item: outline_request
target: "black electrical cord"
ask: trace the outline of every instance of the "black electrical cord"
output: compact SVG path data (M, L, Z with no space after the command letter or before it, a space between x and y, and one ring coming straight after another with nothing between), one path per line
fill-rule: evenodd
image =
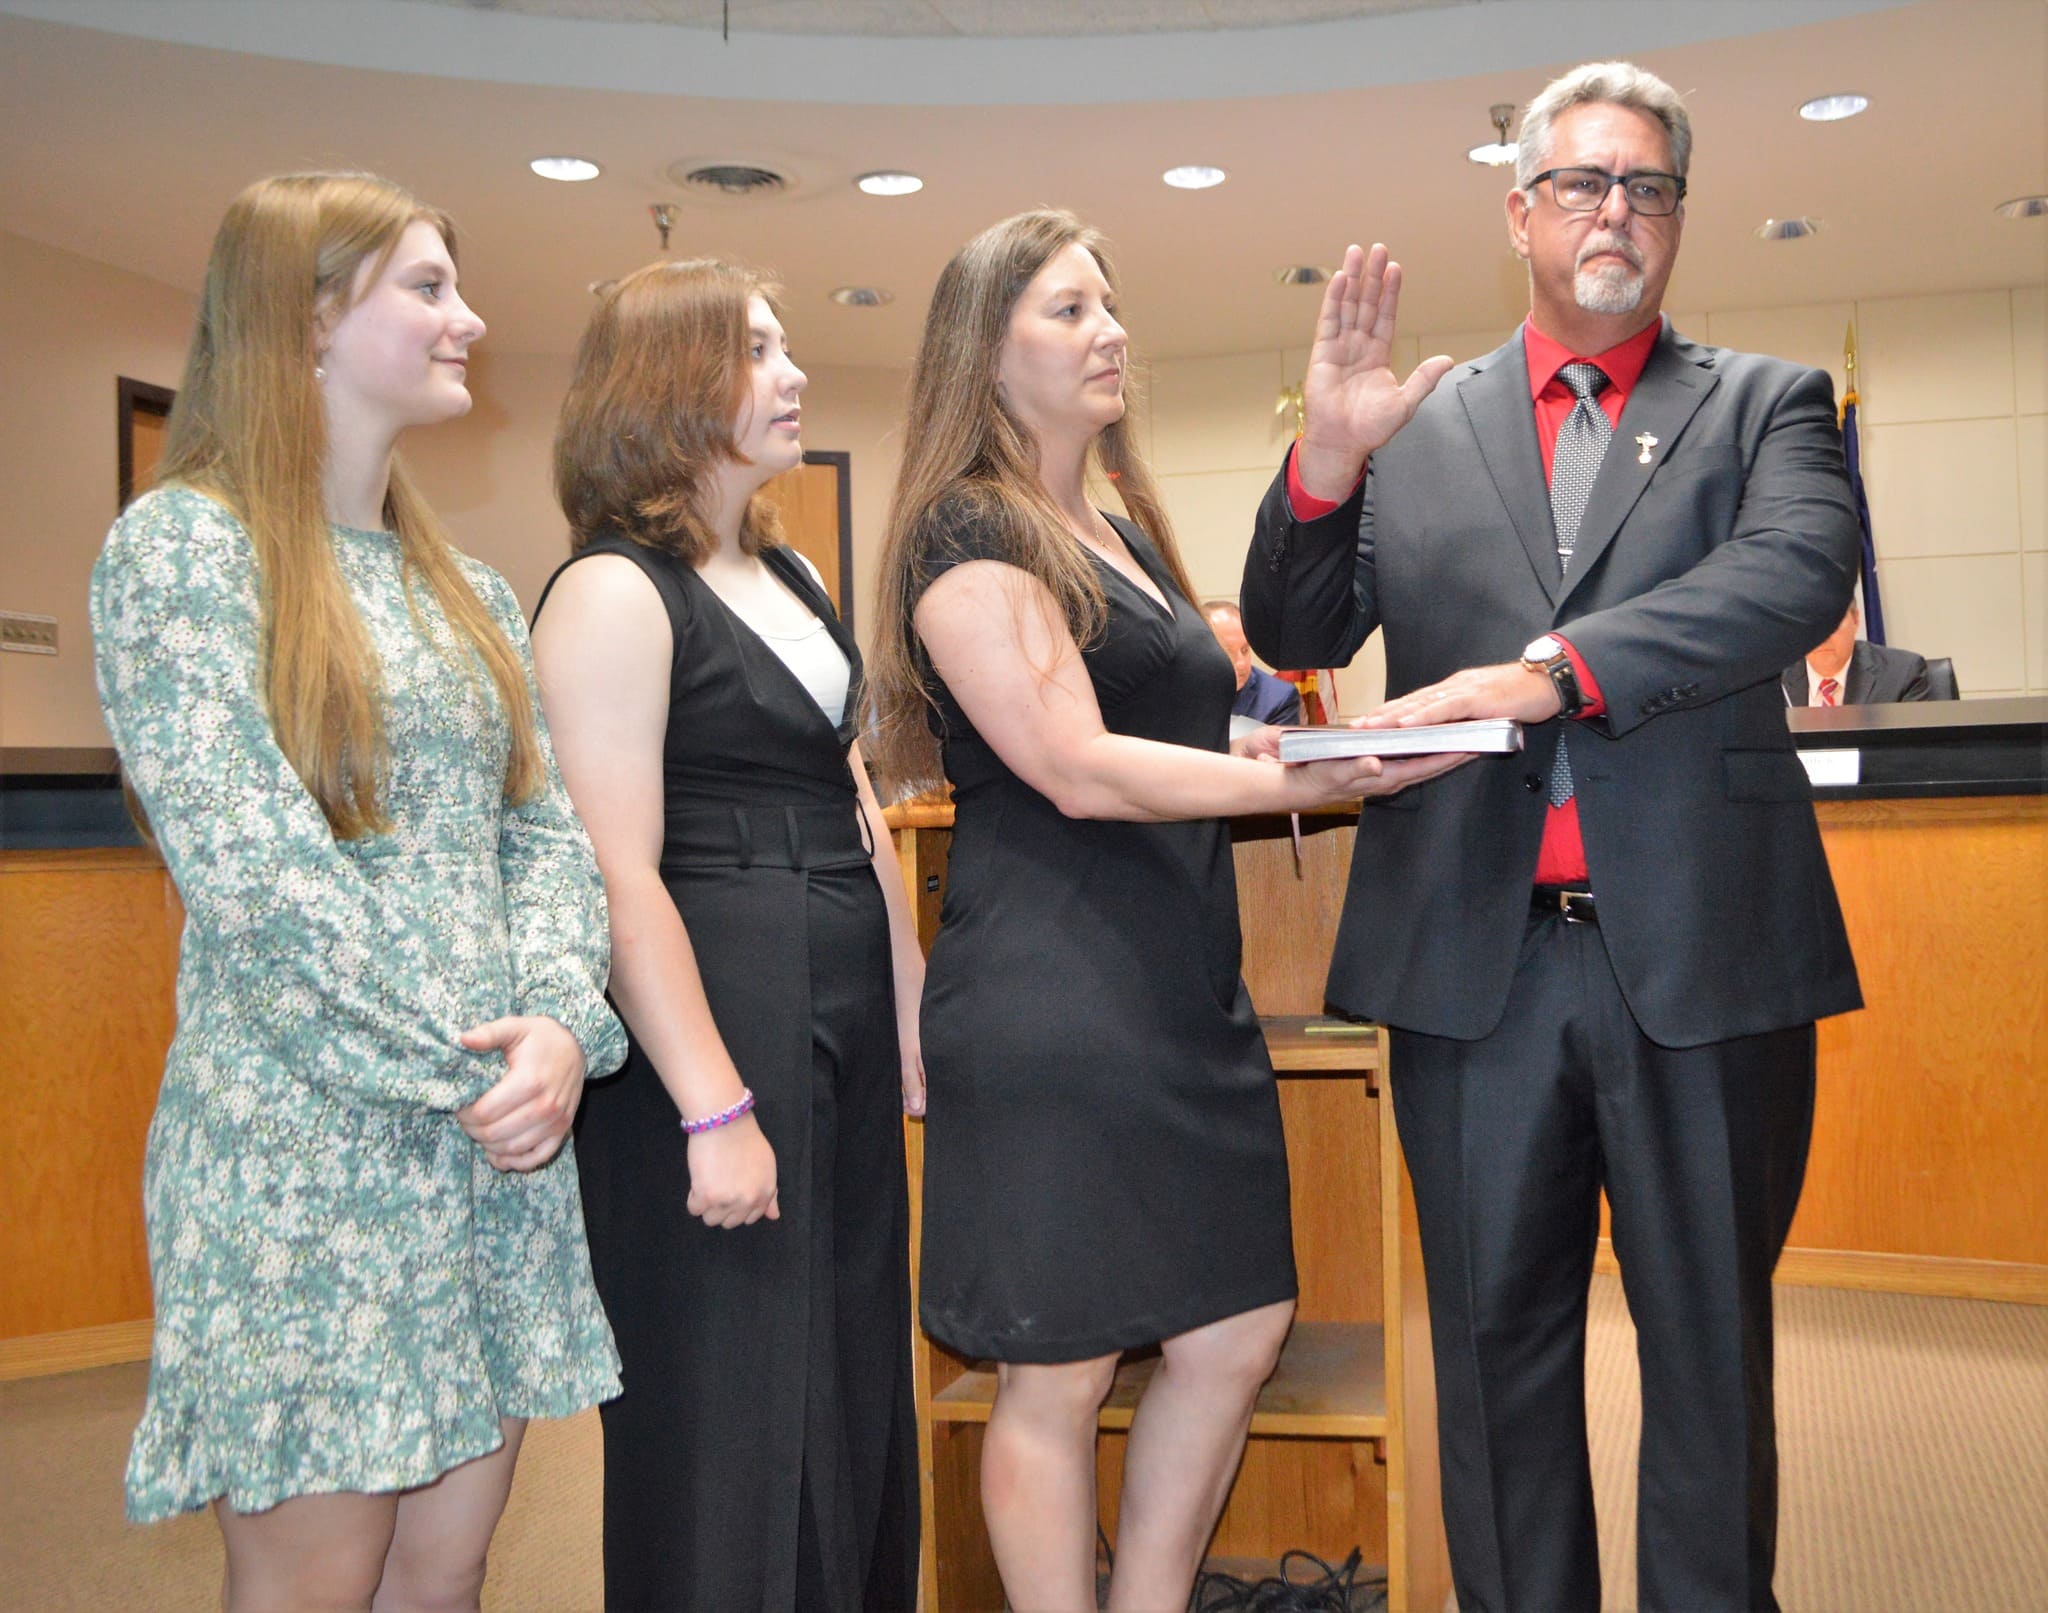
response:
M1307 1550L1291 1550L1281 1555L1278 1574L1251 1582L1214 1570L1199 1574L1189 1605L1189 1613L1357 1613L1357 1593L1385 1592L1385 1575L1359 1576L1362 1552L1355 1546L1341 1565L1334 1567Z
M1277 1575L1250 1582L1220 1571L1204 1570L1198 1575L1189 1600L1188 1613L1365 1613L1366 1608L1383 1605L1388 1582L1384 1573L1359 1577L1363 1550L1354 1546L1341 1565L1334 1567L1305 1549L1288 1550L1280 1558ZM1113 1573L1115 1554L1106 1532L1098 1521L1099 1556L1104 1568ZM1362 1606L1356 1599L1361 1592L1372 1599ZM1295 1578L1299 1571L1308 1571L1313 1577Z

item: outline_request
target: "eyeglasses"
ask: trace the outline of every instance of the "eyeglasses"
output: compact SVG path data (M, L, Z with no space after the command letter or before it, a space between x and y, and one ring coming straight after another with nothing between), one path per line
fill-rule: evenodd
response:
M1593 167L1558 167L1533 176L1529 187L1548 179L1558 206L1570 212L1598 212L1611 189L1620 185L1627 205L1634 214L1656 217L1672 215L1687 191L1685 178L1671 174L1645 170L1618 176Z

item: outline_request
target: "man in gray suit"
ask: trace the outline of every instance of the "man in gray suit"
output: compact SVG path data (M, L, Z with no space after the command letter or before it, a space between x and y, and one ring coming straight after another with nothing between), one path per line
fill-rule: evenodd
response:
M1462 1613L1597 1608L1601 1592L1583 1405L1584 1326L1602 1188L1639 1342L1644 1408L1638 1512L1640 1605L1691 1612L1774 1607L1775 1481L1770 1277L1798 1199L1811 1129L1816 1019L1861 1005L1856 977L1777 676L1839 618L1857 572L1858 533L1826 374L1686 341L1658 313L1683 226L1690 120L1669 85L1623 62L1580 67L1546 89L1525 115L1507 228L1531 275L1530 318L1506 347L1470 364L1429 360L1403 385L1388 371L1400 269L1352 247L1325 300L1305 381L1306 430L1261 506L1241 597L1250 642L1276 665L1344 665L1376 627L1384 636L1391 701L1368 721L1389 725L1504 716L1530 724L1522 755L1483 758L1364 809L1326 994L1335 1007L1392 1025L1391 1093L1415 1189L1433 1325L1446 1524Z
M1836 628L1800 661L1784 671L1782 680L1786 702L1794 706L1838 706L1935 700L1927 659L1914 652L1861 640L1861 612L1853 599Z

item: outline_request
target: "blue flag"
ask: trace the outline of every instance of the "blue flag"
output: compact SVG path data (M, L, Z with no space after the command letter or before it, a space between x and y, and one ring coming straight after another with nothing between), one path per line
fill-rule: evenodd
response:
M1841 425L1846 463L1860 530L1860 564L1864 635L1869 642L1882 645L1886 640L1877 573L1873 529L1861 470L1857 423L1858 395L1852 388L1844 395Z

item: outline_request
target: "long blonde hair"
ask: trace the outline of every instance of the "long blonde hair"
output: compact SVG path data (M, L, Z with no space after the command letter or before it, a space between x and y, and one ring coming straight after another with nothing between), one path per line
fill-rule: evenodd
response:
M745 462L734 441L734 423L750 391L748 302L758 294L774 308L777 288L765 275L712 258L644 265L606 291L581 338L554 445L555 489L571 529L572 552L610 530L699 566L718 548L709 520L713 476L723 462ZM743 515L739 546L757 555L780 540L782 531L772 498L757 492Z
M876 698L876 729L868 752L897 789L922 790L943 782L940 751L926 718L932 704L912 619L930 563L942 555L965 520L994 529L1000 556L1045 585L1078 645L1095 643L1106 623L1106 597L1096 569L1072 537L1041 479L1035 441L1004 403L997 384L1003 348L1015 303L1048 260L1075 243L1092 254L1113 292L1118 281L1104 238L1066 210L1034 210L1006 219L977 235L948 262L935 287L913 372L902 466L889 514L880 569L878 638L866 671ZM1129 516L1157 549L1183 595L1194 594L1163 506L1127 415L1100 432L1091 446L1091 467L1114 486Z
M314 373L316 320L348 310L362 266L381 274L405 229L417 219L433 224L453 256L456 244L450 219L389 182L369 175L309 173L270 178L251 185L229 207L213 243L197 323L155 481L200 490L229 507L249 533L260 577L262 691L278 744L341 840L389 830L381 794L387 758L377 657L338 567L322 494L328 430ZM511 733L504 792L512 801L528 799L544 782L539 742L524 671L511 645L467 580L440 524L394 457L382 516L399 537L406 585L423 578L455 634L489 675Z

